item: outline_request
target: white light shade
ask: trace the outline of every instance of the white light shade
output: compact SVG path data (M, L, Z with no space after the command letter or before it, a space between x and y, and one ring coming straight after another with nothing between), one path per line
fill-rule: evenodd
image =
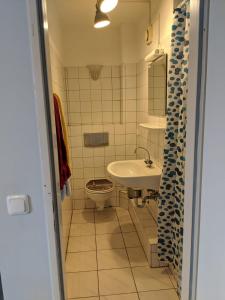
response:
M104 13L100 11L100 10L97 6L96 8L96 13L94 25L95 28L103 28L109 25L110 23L109 17Z
M107 13L113 10L117 5L118 4L118 0L103 0L101 1L100 2L100 9L103 13Z
M94 24L94 27L97 28L103 28L109 25L110 23L110 21L108 20L104 20L106 21L101 21Z

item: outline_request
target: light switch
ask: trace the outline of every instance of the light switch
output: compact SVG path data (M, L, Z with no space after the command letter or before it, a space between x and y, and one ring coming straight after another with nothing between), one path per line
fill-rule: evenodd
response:
M11 215L20 215L27 214L30 212L29 197L26 195L11 195L7 197L7 204L8 214Z

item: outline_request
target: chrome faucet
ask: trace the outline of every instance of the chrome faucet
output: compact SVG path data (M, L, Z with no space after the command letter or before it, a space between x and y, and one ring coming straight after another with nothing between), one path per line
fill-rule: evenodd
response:
M150 152L148 151L149 150L143 147L137 147L134 151L135 154L137 154L137 150L140 149L145 150L146 151L148 155L148 159L145 159L144 161L146 165L146 166L150 168L152 166L153 162L150 157Z

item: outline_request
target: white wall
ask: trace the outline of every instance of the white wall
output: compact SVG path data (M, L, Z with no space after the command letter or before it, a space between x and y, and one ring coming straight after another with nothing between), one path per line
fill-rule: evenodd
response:
M225 45L224 33L225 27L225 4L224 0L210 1L210 10L209 27L207 80L206 93L204 134L203 157L201 209L199 251L197 291L197 300L209 300L214 299L219 300L223 300L225 296L225 287L224 283L225 277L225 236L224 232L225 224L224 225L225 203L224 187L225 179L225 121L224 117L225 113L225 100L224 102L225 88L224 82L225 78L225 59L224 61Z
M60 60L62 60L64 56L63 39L62 41L63 34L63 30L61 21L57 5L55 5L55 0L48 0L46 1L47 7L48 27L49 34L50 38L51 45L55 47L58 57L59 55Z
M145 31L149 24L149 18L147 14L143 17L137 28L137 35L138 55L138 59L141 60L155 48L162 47L166 52L170 52L170 40L171 28L173 13L173 0L161 0L157 1L152 1L151 18L151 22L153 26L153 41L151 45L146 45L145 40Z
M64 54L63 60L65 66L74 66L81 65L85 66L88 64L117 65L120 64L121 60L120 43L120 35L119 28L105 28L102 30L91 28L86 28L83 27L79 28L64 28L63 34Z
M137 25L135 24L121 24L120 31L121 38L120 36L121 42L121 63L127 64L132 63L136 63L138 59L138 53L137 34Z
M43 198L43 185L41 173L41 164L38 139L38 130L36 121L35 90L32 79L31 50L31 42L28 30L32 27L28 24L26 4L25 0L1 1L0 20L0 35L2 40L0 54L0 81L1 99L0 122L1 149L0 162L0 236L0 267L4 296L5 300L15 299L20 300L48 300L52 299L51 290L51 279L49 265L47 233L44 207L47 200ZM11 217L7 214L6 197L13 194L28 194L31 198L32 209L31 214Z

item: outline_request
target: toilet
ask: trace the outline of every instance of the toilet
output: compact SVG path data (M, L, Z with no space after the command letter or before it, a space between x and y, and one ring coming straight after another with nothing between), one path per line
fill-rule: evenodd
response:
M85 186L86 194L88 197L90 199L94 201L98 210L103 210L108 199L109 200L111 197L114 189L113 184L110 180L109 180L105 178L101 179L93 179L88 181Z

